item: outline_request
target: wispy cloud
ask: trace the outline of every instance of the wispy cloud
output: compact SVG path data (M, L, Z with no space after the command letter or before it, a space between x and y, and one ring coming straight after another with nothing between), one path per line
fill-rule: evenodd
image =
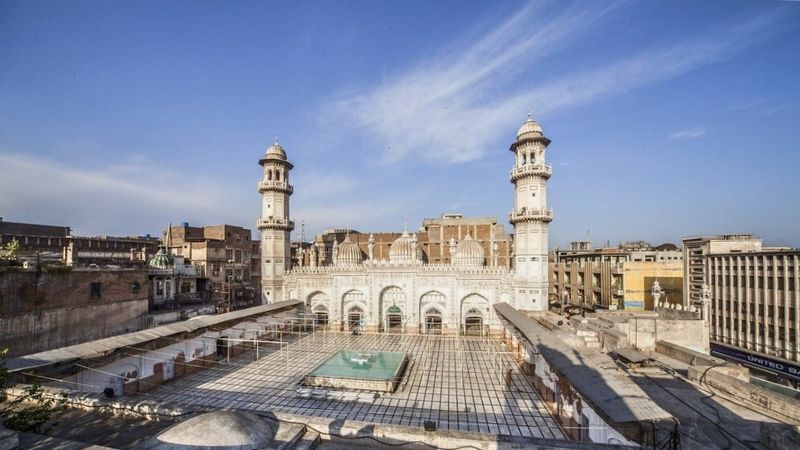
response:
M504 22L493 32L480 39L454 46L381 84L366 89L343 92L327 105L340 133L367 139L370 145L381 150L382 162L391 163L413 156L423 159L455 163L481 158L491 142L495 142L511 123L519 122L531 106L537 115L545 115L686 73L699 67L728 58L745 47L755 44L775 31L773 25L780 18L775 14L749 15L683 41L665 45L652 45L631 57L615 61L603 61L602 66L585 68L561 74L557 79L532 80L533 71L528 70L523 81L520 73L555 52L561 51L597 24L613 7L597 11L582 5L581 10L566 10L557 14L542 13L538 4L532 4ZM528 85L514 91L497 89L511 81Z
M695 127L674 132L669 135L669 140L693 140L701 138L705 135L707 131L705 127Z
M506 110L501 98L497 100L498 85L515 77L528 65L563 47L600 19L607 10L567 9L558 14L547 14L550 20L537 26L530 24L538 5L533 2L478 41L453 46L436 54L431 60L422 62L410 70L371 89L341 93L328 106L330 113L325 115L344 133L367 134L382 151L384 162L392 162L420 152L425 159L459 162L479 158L487 141L498 128L498 123L507 122L509 116L524 116L525 108L514 111Z
M0 181L0 211L12 212L23 217L6 216L6 220L19 220L68 225L78 234L125 234L133 230L157 232L169 221L181 219L246 224L255 222L258 203L197 174L187 175L159 168L145 160L130 159L118 164L101 167L89 167L66 164L52 159L12 153L0 154L0 167L4 168ZM69 218L69 223L64 223L65 218Z

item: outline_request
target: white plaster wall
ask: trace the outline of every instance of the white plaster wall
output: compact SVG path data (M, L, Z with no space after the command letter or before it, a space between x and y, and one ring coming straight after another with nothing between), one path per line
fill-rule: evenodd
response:
M317 273L289 273L286 277L286 288L297 292L297 297L315 310L322 306L328 311L330 324L341 323L350 307L359 305L365 312L366 326L377 326L383 323L386 311L394 303L386 297L387 289L397 286L402 292L402 296L395 297L395 304L402 310L406 327L418 327L423 320L423 309L430 308L430 302L422 297L431 292L441 293L443 297L437 304L443 316L443 325L456 328L463 323L465 308L463 301L471 296L479 296L486 300L480 306L485 324L496 329L500 326L491 305L503 301L514 302L510 273L506 272L486 274L479 271L475 273L460 272L453 270L442 271L428 270L422 266L413 269L405 268L394 270L373 270L363 267L343 268L339 270L328 270Z

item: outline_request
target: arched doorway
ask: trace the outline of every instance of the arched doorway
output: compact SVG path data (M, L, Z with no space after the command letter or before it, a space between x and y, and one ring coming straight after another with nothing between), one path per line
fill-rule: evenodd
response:
M352 332L353 331L363 331L364 319L364 312L362 308L358 306L354 306L348 310L346 318L347 322L347 330Z
M484 296L474 293L463 298L461 302L461 313L460 326L463 333L469 335L482 335L485 333L490 311L488 301Z
M319 305L313 309L313 314L315 322L315 326L320 327L327 327L329 320L329 315L328 310L325 306Z
M384 330L390 333L402 333L403 329L403 319L402 310L397 305L393 305L386 309L385 319Z
M341 305L338 311L334 312L336 320L340 320L336 327L344 331L348 331L351 329L350 322L350 311L353 310L360 315L360 327L362 331L366 321L368 308L368 304L364 293L358 290L350 290L343 295L341 299Z
M423 332L426 334L442 334L442 312L435 308L432 308L425 312L424 317L424 324Z
M382 314L382 321L383 331L388 332L401 332L403 325L403 313L406 303L406 297L402 289L397 286L388 286L380 292L379 310Z
M484 330L483 317L482 313L476 308L472 308L467 311L464 316L464 323L463 323L465 335L483 335Z
M317 326L321 325L319 319L318 312L324 313L325 317L325 325L328 325L328 316L330 309L330 300L326 293L316 291L306 297L305 306L305 320L309 321L314 320Z

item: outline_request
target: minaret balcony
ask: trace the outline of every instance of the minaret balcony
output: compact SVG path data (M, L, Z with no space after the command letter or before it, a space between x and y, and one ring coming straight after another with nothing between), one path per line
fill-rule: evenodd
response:
M257 227L259 230L272 229L292 231L295 225L294 221L281 218L269 217L259 217L257 220Z
M267 191L277 191L286 193L291 195L293 192L293 186L288 183L284 181L260 180L258 183L258 190L260 194Z
M550 222L552 221L554 217L553 210L548 208L542 208L538 209L524 209L517 211L512 211L509 215L509 221L513 224L521 222L533 221Z
M545 164L527 164L522 166L511 169L510 174L510 181L514 182L519 179L528 176L540 176L548 180L552 174L552 166Z

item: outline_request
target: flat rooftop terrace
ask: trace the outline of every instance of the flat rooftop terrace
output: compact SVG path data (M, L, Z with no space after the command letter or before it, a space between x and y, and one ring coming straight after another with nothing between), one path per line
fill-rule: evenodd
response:
M446 429L538 438L565 439L563 432L548 412L531 384L497 340L475 337L460 337L396 335L355 335L327 332L298 335L280 350L275 346L268 350L261 346L257 361L255 351L248 351L219 364L169 382L148 393L131 396L129 401L144 400L195 406L199 409L232 409L281 412L300 415L422 427L425 421L435 421L439 429ZM366 352L373 351L402 352L409 354L413 364L406 370L406 377L396 392L382 394L357 401L300 397L297 391L304 376L341 349L355 349Z

